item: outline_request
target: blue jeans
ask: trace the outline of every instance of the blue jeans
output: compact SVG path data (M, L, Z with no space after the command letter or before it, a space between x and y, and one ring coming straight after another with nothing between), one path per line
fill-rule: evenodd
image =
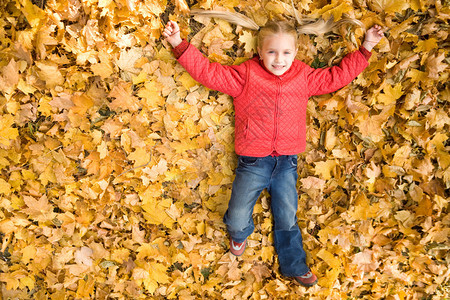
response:
M228 209L224 216L224 220L231 238L238 243L242 242L255 230L252 215L255 204L262 191L266 188L271 196L271 208L274 219L274 238L275 248L278 255L281 273L286 276L300 276L305 274L310 270L306 264L306 254L303 248L301 232L298 226L296 217L298 198L296 186L297 180L297 154L287 156L270 156L258 158L254 157L240 156L239 160Z

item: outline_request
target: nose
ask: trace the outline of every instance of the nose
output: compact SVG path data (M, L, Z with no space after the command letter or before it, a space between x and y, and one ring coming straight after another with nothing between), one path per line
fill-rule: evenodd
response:
M279 53L278 53L275 58L275 62L279 62L281 59L282 55Z

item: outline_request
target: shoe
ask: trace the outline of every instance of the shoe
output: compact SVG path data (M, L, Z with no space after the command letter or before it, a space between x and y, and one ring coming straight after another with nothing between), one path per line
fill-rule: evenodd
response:
M296 276L294 277L297 282L306 287L309 287L315 285L318 281L318 280L317 276L310 271L307 272L307 273L301 276Z
M238 243L234 242L230 237L230 251L233 255L237 256L241 256L244 252L247 244L247 240L246 240L241 243Z

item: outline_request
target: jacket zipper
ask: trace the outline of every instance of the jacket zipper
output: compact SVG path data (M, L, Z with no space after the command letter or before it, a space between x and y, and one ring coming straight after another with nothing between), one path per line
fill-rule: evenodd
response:
M276 141L278 134L278 121L279 107L279 103L281 91L281 78L279 77L277 77L276 82L277 86L277 90L275 102L275 106L274 123L274 134L272 144L272 151L276 151Z

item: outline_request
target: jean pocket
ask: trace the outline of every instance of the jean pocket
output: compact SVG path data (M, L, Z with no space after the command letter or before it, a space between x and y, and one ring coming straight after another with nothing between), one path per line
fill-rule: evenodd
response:
M297 163L298 159L297 155L292 155L288 157L288 161L289 161L292 167L297 167Z
M256 165L260 158L258 157L243 156L239 156L239 164L245 165L247 166L251 166Z

